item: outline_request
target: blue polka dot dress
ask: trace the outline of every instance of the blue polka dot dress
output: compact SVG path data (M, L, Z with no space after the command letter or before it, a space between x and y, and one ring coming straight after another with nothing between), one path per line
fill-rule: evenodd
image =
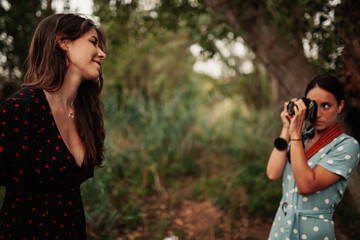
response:
M20 90L0 105L0 184L6 186L6 195L0 213L0 239L10 240L15 239L29 240L40 239L86 239L86 225L80 190L80 184L93 175L83 165L79 167L63 141L55 123L50 107L42 90L30 87Z
M334 223L332 219L334 210L343 197L348 182L352 172L355 170L359 160L359 144L354 138L342 133L309 158L307 162L312 170L318 164L329 171L337 174L342 177L340 181L327 188L312 194L306 195L299 194L292 171L290 162L287 160L286 166L283 175L283 195L272 226L268 239L273 240L335 240ZM309 137L304 137L305 145Z

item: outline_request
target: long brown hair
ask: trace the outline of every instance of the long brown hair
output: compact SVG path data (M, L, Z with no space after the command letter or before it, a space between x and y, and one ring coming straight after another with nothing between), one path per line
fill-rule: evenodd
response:
M59 91L64 81L64 77L67 69L66 56L64 52L57 43L56 36L64 35L63 39L75 40L90 30L95 29L98 34L99 40L99 46L104 52L106 47L105 41L105 37L101 30L95 25L93 21L76 14L54 14L43 19L39 24L34 34L30 47L28 56L26 61L27 65L27 71L24 78L24 82L23 86L35 86L41 89L53 92ZM74 103L76 124L79 135L83 142L85 150L84 164L89 170L93 171L95 167L100 167L105 157L104 153L105 151L104 144L105 134L102 109L104 109L100 100L100 95L103 85L103 78L101 72L97 81L83 81L79 87L76 99Z

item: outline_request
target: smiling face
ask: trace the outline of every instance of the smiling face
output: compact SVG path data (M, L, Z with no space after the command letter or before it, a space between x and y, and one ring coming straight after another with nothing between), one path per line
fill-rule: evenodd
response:
M96 30L92 28L92 29L84 34L80 37L74 40L68 40L66 46L68 66L67 72L79 77L82 80L94 80L98 78L100 73L101 67L101 61L106 58L106 54L99 48L99 38Z
M344 104L344 100L341 100L340 105L333 94L317 86L316 86L307 93L306 97L316 101L318 105L317 119L312 125L317 132L321 132L326 131L330 128L336 124L338 114L342 111Z

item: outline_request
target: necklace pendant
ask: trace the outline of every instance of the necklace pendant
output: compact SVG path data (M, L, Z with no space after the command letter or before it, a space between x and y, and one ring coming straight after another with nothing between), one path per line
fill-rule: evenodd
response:
M73 119L74 118L74 114L73 111L70 111L68 115L68 117Z

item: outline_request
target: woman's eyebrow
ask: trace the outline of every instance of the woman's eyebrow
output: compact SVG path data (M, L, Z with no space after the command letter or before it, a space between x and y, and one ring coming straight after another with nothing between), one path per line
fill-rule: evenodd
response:
M324 104L331 104L331 102L325 101L323 102L319 103L323 105Z

